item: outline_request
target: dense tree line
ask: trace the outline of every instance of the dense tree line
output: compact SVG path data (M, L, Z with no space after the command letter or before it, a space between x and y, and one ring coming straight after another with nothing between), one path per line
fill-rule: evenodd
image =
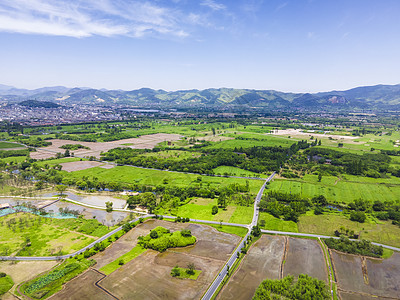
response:
M306 149L311 145L304 141L300 141L293 144L288 148L272 146L270 147L262 146L246 148L222 149L200 149L202 155L179 160L154 156L148 156L142 155L146 150L126 148L116 148L102 154L102 159L108 161L114 161L120 164L131 165L159 169L166 169L176 171L204 174L214 174L213 169L219 166L231 166L240 168L257 173L262 173L270 171L277 171L290 157L294 153L302 149ZM203 147L195 147L199 145L192 147L197 150ZM158 148L153 150L155 153L161 149ZM188 151L187 147L182 149Z
M391 170L389 166L391 160L390 156L385 153L364 153L361 155L352 153L348 153L331 149L316 147L311 147L313 148L306 149L302 155L295 156L288 164L293 168L299 170L315 172L317 171L325 174L336 175L344 173L355 175L361 175L376 178L382 177Z
M361 255L375 257L382 257L383 253L383 246L378 246L372 245L370 241L364 240L357 241L353 241L342 235L339 239L335 239L331 238L324 241L329 248L348 253Z

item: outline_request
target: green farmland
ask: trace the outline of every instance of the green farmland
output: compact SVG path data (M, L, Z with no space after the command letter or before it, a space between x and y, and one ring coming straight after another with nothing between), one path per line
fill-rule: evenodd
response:
M65 175L68 178L72 178L79 181L83 176L92 177L96 177L100 181L112 181L131 184L132 183L142 184L155 186L163 184L164 180L168 181L168 185L182 187L189 186L198 182L197 180L200 176L202 185L210 185L210 187L218 187L236 183L242 184L242 185L246 184L246 179L205 176L175 172L161 171L128 166L117 166L111 169L106 169L99 167L92 168L84 170L72 172ZM250 188L250 192L256 194L264 182L260 180L249 180Z
M378 200L385 201L397 201L400 197L400 180L396 178L390 179L375 179L363 177L346 176L350 181L331 176L324 176L320 182L317 181L317 176L304 176L305 180L296 180L276 179L270 184L269 189L271 190L295 194L299 194L305 198L311 198L319 195L323 195L332 203L350 203L357 199L362 199L372 201ZM358 182L352 180L360 180Z

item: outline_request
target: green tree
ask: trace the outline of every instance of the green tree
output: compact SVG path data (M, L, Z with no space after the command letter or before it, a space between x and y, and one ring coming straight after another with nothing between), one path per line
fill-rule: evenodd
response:
M195 273L195 267L194 263L189 263L187 266L187 268L186 273L190 275L194 275Z
M104 204L106 204L106 211L109 213L113 211L113 202L108 201Z
M212 207L212 215L214 215L218 213L218 207L219 206L215 205Z
M178 266L175 266L171 271L171 276L175 277L179 277L181 274L180 275L180 270Z

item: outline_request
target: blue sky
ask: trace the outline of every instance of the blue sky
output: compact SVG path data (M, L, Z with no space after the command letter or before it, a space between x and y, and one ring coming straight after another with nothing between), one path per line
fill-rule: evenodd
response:
M349 88L364 85L400 83L400 0L230 0L154 0L150 1L116 0L0 0L0 83L23 88L34 88L57 85L130 90L145 87L169 90L218 87L273 89L284 91L310 92Z

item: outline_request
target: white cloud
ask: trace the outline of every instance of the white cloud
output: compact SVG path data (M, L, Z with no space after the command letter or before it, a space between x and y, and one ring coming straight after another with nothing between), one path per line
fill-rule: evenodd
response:
M216 11L221 10L225 10L226 8L226 6L222 4L218 3L213 0L203 0L201 3L201 5L206 6Z
M182 12L178 10L160 6L147 1L97 0L79 0L75 1L61 0L1 0L0 5L0 31L30 34L36 34L77 37L87 37L95 35L104 36L110 36L121 35L135 37L141 37L147 35L154 35L182 37L189 36L185 29L185 19Z

